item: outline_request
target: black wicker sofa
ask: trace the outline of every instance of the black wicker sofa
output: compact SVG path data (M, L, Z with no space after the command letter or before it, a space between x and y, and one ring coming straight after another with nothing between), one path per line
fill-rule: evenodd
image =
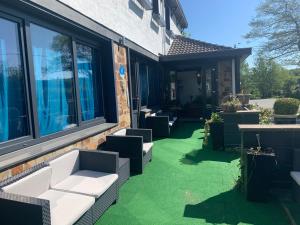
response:
M174 113L166 111L163 111L159 110L159 111L152 113L148 116L145 119L146 123L146 127L147 129L151 129L153 133L153 137L169 137L172 129L174 129L177 119L176 115L174 115Z
M10 178L0 183L0 200L1 224L10 225L69 225L73 224L80 225L90 225L94 224L110 205L117 201L118 197L118 178L119 158L118 153L93 151L73 150L53 160L39 165L16 176Z
M102 150L107 151L111 151L118 152L120 157L125 158L130 158L130 170L131 174L138 174L143 173L145 167L148 162L152 160L152 149L153 145L152 140L152 130L148 129L121 129L113 134L106 137L106 143Z

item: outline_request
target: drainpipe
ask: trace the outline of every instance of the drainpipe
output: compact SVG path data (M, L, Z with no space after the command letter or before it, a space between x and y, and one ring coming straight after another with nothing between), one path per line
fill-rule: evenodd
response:
M236 78L235 63L235 59L232 59L232 92L233 96L236 96Z

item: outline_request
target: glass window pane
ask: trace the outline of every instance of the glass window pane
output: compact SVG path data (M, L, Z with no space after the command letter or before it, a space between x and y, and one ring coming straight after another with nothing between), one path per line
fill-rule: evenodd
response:
M21 61L20 41L18 33L18 24L8 20L0 18L0 142L6 141L28 135L29 133L27 108L24 74Z
M147 65L143 63L141 63L139 67L139 74L140 86L140 90L141 106L147 106L148 102L148 93L149 95L148 86L148 76Z
M34 72L36 83L36 92L37 110L39 122L40 135L43 136L67 129L75 126L76 122L73 70L71 39L69 37L57 32L41 27L37 25L31 24L30 28L31 32L32 50L34 68Z
M96 68L100 66L97 62L96 51L90 47L81 44L77 44L77 60L78 74L80 94L80 100L82 115L82 121L86 121L89 120L94 119L103 115L103 110L101 98L101 87L99 69Z

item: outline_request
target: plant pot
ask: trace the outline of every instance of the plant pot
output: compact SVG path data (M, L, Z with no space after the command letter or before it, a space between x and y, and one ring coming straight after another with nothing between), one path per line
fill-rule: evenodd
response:
M274 117L274 123L277 124L296 124L297 118L298 115L279 115L275 114Z
M222 122L214 122L210 123L210 135L211 137L213 150L224 150L224 123Z
M250 100L251 94L237 94L237 98L238 98L242 105L248 105Z
M275 169L276 162L274 153L266 153L262 152L258 153L254 153L252 150L247 151L246 162L245 178L245 182L246 188L245 186L247 200L251 201L260 202L267 202L270 196L270 192L272 177L273 172Z
M238 107L234 106L223 105L221 106L223 111L226 112L233 113L237 111L238 109Z

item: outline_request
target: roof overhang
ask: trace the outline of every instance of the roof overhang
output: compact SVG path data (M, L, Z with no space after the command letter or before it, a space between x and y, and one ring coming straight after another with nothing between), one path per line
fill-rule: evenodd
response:
M181 4L179 0L167 0L167 3L169 7L170 7L172 11L175 15L175 16L179 22L179 23L183 29L187 28L188 27L188 23L186 18Z
M240 57L241 61L245 60L252 52L252 48L238 48L236 49L231 49L219 51L215 51L198 53L186 54L170 55L160 56L160 61L163 62L185 61L191 60L195 60L199 59L199 60L203 59L220 58L239 57Z

